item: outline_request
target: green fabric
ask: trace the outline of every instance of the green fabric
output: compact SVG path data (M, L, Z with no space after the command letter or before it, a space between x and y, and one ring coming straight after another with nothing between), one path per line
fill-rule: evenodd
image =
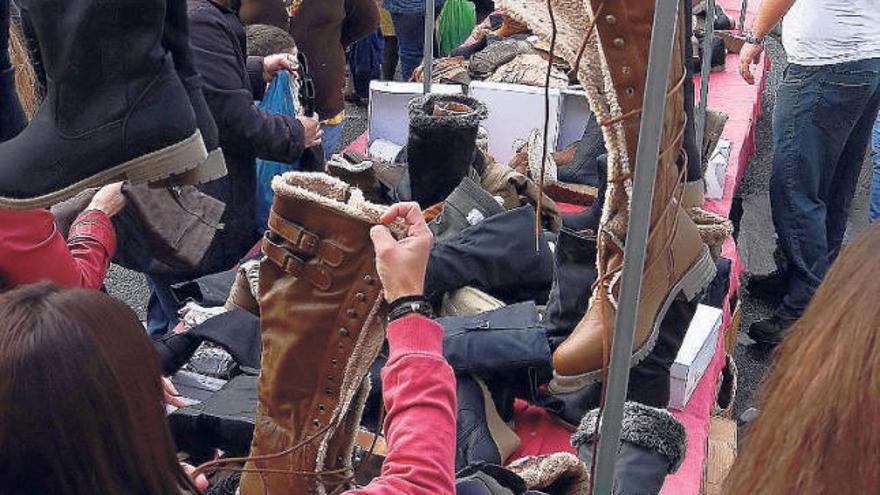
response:
M475 5L469 0L446 0L443 6L437 22L437 37L441 56L445 56L468 39L476 24Z

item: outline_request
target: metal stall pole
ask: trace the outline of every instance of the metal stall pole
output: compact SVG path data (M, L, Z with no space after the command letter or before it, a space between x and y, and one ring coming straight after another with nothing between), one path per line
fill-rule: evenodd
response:
M741 36L745 31L746 15L748 7L748 0L742 0L739 19L738 27L738 31Z
M696 115L695 130L696 134L695 138L698 147L701 163L707 159L703 155L703 141L705 132L708 98L709 83L711 67L711 59L714 34L714 23L716 19L716 13L715 0L707 0L707 8L704 35L700 86L700 100ZM713 150L708 150L709 154Z
M432 68L434 55L433 52L433 47L435 23L435 0L426 0L425 16L425 20L423 68L423 91L425 95L430 94L432 86Z
M679 0L656 0L641 123L635 162L631 208L624 253L624 265L612 344L604 410L601 419L598 448L594 477L593 495L611 495L614 483L614 471L620 438L623 410L628 384L635 328L637 318L656 174L669 78L673 43L680 42L674 35L679 11Z

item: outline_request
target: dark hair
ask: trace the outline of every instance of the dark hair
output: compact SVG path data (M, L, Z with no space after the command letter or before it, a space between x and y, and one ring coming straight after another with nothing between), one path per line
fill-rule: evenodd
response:
M16 289L0 296L0 488L4 493L70 495L116 494L165 495L196 491L177 461L175 447L165 419L159 368L155 352L135 314L124 304L100 292L77 289L61 289L45 283Z
M296 47L295 41L289 33L282 29L273 26L261 24L254 24L246 27L246 49L248 56L259 56L264 57L275 54L282 53L292 53Z
M876 223L844 250L827 274L802 318L796 323L778 351L776 367L763 389L759 403L760 414L747 431L744 446L726 481L723 493L731 495L751 494L774 495L803 494L853 494L876 493L880 484L880 467L875 456L880 450L880 429L876 425L880 407L880 306L877 301L880 287L880 226Z

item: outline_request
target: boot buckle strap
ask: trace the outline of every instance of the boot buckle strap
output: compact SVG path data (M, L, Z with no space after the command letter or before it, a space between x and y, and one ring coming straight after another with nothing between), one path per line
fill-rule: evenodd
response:
M307 255L319 256L328 266L337 267L341 265L344 258L344 254L340 248L334 244L323 240L317 235L285 219L271 209L268 220L268 225L269 229L287 241L296 249Z
M332 280L328 273L317 265L306 261L284 246L274 241L271 237L271 233L267 232L264 236L261 250L266 257L274 263L286 273L297 278L303 278L319 289L326 290L330 288Z

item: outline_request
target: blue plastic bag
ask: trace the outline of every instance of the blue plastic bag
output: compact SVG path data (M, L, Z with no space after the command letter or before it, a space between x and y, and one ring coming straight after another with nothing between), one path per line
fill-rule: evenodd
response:
M273 193L271 187L272 178L285 172L300 170L299 159L290 164L258 159L256 163L255 219L258 231L261 235L267 228L267 221L273 198ZM266 91L264 97L257 108L273 114L282 114L295 117L296 105L290 89L289 74L285 71L278 71Z

